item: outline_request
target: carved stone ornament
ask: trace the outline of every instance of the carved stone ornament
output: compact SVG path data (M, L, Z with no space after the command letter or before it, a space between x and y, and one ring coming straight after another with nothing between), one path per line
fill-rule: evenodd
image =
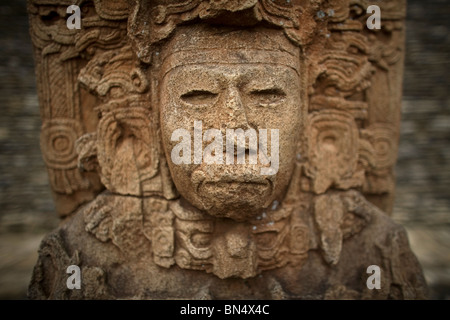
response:
M29 290L30 299L421 299L427 296L427 287L418 261L410 249L405 230L390 219L395 182L393 173L398 145L404 46L405 0L377 1L381 9L381 31L366 28L368 0L118 0L29 0L28 5L42 118L41 147L62 225L43 240ZM81 268L81 290L71 290L66 286L67 266L76 265ZM68 29L66 8L72 4L81 7L81 29ZM373 264L382 269L379 289L368 288L366 269Z

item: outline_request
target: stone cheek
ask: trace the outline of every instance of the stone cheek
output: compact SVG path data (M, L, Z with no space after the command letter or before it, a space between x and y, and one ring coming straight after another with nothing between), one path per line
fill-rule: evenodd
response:
M82 29L68 30L65 26L65 3L56 0L52 6L31 0L29 6L32 42L35 48L42 120L41 145L62 226L43 241L30 289L31 298L319 298L424 298L426 287L420 267L410 250L403 230L388 218L392 205L400 111L405 1L381 1L382 29L379 33L365 29L365 1L279 1L263 0L233 1L134 1L95 1L82 4ZM85 288L78 292L69 292L61 275L69 265L80 265ZM369 291L363 280L367 267L376 264L385 271L382 291Z

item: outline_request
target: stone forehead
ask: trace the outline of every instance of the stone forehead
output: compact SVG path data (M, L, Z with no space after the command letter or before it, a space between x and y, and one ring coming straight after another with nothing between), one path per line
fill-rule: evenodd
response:
M284 51L292 55L299 55L299 48L286 37L281 29L277 29L261 27L239 28L222 26L218 27L201 25L179 27L177 31L167 44L165 52L172 52L204 49L243 49L274 50Z
M212 64L224 62L231 63L268 63L285 65L299 71L300 55L300 49L286 38L281 30L258 27L243 29L238 29L230 27L215 27L199 25L194 27L181 27L165 45L161 53L163 68L167 71L177 66L189 64Z

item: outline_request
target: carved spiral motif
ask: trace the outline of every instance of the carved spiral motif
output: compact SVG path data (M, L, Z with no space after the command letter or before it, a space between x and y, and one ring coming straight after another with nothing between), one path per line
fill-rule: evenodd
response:
M309 232L308 228L304 225L297 224L291 227L290 238L290 244L291 252L294 254L306 254L309 249Z
M383 124L375 124L369 128L373 136L372 143L374 150L375 160L375 164L377 169L389 168L395 165L397 153L398 145L397 139L393 138L397 136L394 131L390 126Z
M78 121L70 119L52 119L43 123L40 140L41 142L41 149L43 153L45 162L50 169L69 169L77 167L77 155L75 149L75 142L83 133L80 123Z

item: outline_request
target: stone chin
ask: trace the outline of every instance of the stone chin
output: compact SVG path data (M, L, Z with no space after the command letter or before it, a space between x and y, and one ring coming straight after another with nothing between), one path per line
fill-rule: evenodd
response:
M276 176L263 176L258 174L254 174L254 171L259 170L260 166L254 165L228 166L216 165L211 165L207 166L201 166L193 172L190 179L193 187L193 192L187 194L186 199L199 209L214 217L221 218L229 218L236 221L247 221L256 217L275 200L276 196L274 186Z

